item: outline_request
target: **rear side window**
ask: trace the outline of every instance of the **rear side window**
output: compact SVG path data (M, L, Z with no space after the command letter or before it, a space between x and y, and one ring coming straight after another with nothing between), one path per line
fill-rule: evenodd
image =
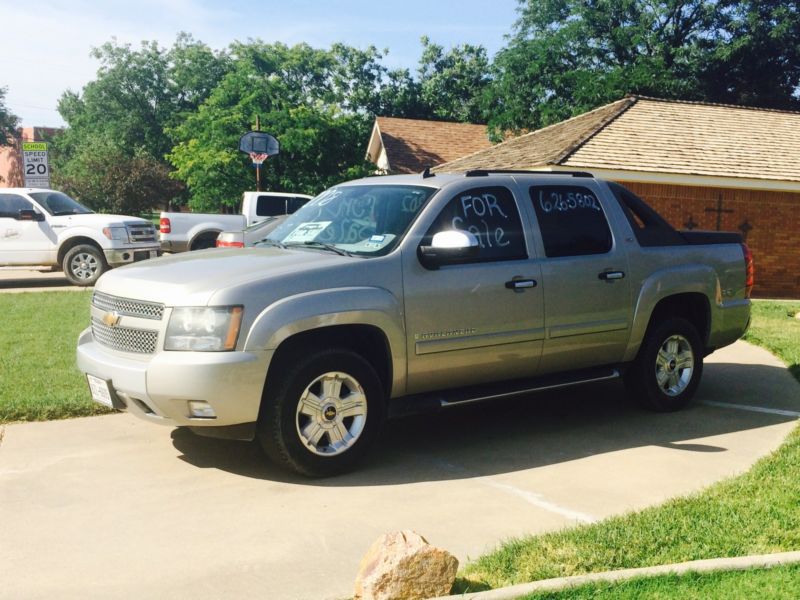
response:
M546 256L551 258L583 255L602 254L609 252L612 246L612 238L609 226L599 200L594 192L582 186L543 185L530 187L529 192L538 220L541 232Z
M429 243L435 233L456 229L468 231L477 237L481 249L478 257L470 262L478 262L523 259L527 256L521 220L513 195L509 189L499 186L475 188L457 194L444 208L429 230L423 243Z
M287 214L291 214L295 212L309 201L309 198L301 197L290 197L287 202Z
M290 213L287 212L288 204L295 198L287 196L270 196L265 195L257 197L256 211L256 215L260 217L267 217L285 215Z
M644 247L682 245L686 243L680 233L676 230L643 200L624 187L614 182L607 182L610 189L615 196L628 220L640 246Z
M29 210L33 209L33 204L21 196L14 194L0 194L0 218L17 218L20 210Z

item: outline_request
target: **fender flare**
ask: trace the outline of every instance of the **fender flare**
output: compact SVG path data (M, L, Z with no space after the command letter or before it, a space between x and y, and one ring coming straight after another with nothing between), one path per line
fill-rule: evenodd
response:
M399 301L388 291L383 288L360 286L306 292L284 298L266 307L254 320L247 335L244 347L245 351L274 351L286 340L296 334L332 326L351 325L368 325L380 330L386 338L390 354L392 378L391 387L395 395L406 389L406 337L404 332L402 307Z
M711 266L700 264L691 264L678 267L672 267L659 270L653 273L643 281L636 301L632 320L630 341L623 358L624 362L632 361L636 356L645 336L653 311L660 301L671 296L688 293L698 293L709 299L710 313L710 330L713 331L715 315L720 295L720 281L715 271Z

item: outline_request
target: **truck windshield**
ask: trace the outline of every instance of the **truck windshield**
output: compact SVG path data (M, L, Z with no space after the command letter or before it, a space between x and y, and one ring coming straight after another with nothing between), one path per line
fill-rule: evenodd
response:
M33 192L29 195L34 198L47 212L54 216L81 214L90 214L93 212L62 192L52 191L46 192Z
M324 192L309 202L286 220L266 237L265 244L278 242L286 246L304 246L312 248L333 250L353 255L378 256L387 254L398 244L413 220L436 189L423 186L367 184L334 187Z

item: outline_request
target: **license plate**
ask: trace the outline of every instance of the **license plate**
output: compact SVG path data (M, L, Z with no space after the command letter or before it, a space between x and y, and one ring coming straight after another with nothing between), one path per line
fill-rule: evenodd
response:
M151 250L149 253L149 256L151 259L159 256L159 252L155 250Z
M93 400L109 407L113 407L110 390L109 387L108 382L92 375L87 374L87 378Z

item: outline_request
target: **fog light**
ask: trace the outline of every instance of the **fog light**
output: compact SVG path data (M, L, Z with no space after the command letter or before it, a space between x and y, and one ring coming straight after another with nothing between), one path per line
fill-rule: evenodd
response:
M212 407L206 401L188 401L190 416L196 418L216 418L216 415Z

